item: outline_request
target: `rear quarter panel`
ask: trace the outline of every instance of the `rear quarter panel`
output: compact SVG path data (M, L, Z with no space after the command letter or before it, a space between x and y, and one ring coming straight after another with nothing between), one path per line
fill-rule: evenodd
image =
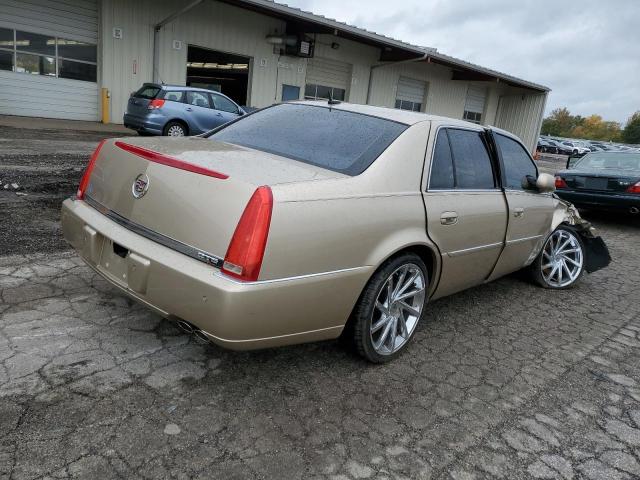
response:
M304 275L365 266L376 267L397 251L412 245L425 245L435 249L426 234L425 215L420 189L427 141L430 125L427 121L410 126L361 176L273 186L275 202L271 226L261 274L263 279Z

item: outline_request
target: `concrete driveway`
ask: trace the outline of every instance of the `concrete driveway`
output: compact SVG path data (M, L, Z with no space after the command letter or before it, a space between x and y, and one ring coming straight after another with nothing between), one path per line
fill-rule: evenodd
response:
M640 257L640 225L627 218L591 217L610 247L614 261L609 268L588 276L574 290L549 293L514 275L430 304L427 318L406 354L390 365L372 366L346 350L338 341L245 353L229 352L201 344L152 313L124 298L57 242L41 253L33 246L0 257L0 479L53 478L261 478L294 479L424 478L465 480L487 478L628 479L640 477Z

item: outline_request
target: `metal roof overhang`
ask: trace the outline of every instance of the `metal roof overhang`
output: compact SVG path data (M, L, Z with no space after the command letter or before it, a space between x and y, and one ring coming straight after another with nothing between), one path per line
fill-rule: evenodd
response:
M225 3L284 20L287 24L287 33L328 34L376 47L381 49L380 62L390 62L414 60L446 66L453 70L452 80L484 81L501 82L511 86L534 90L544 93L550 91L548 87L524 80L452 57L438 52L433 48L417 46L341 22L269 0L218 0Z

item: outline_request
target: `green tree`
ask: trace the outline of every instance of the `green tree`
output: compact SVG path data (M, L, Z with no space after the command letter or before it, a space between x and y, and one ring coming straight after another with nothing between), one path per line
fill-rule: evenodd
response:
M636 111L628 120L626 126L622 132L622 136L623 140L627 143L636 144L640 144L640 111Z
M549 116L543 120L542 133L549 135L566 137L569 136L569 132L581 124L585 120L580 116L575 116L571 115L568 109L564 107L553 110Z
M622 137L622 131L619 123L611 121L606 121L599 115L591 115L587 117L583 117L579 115L572 115L566 107L554 109L548 117L544 119L541 133L554 136L595 140L614 141L619 141ZM638 117L637 122L640 128L640 112L637 112Z

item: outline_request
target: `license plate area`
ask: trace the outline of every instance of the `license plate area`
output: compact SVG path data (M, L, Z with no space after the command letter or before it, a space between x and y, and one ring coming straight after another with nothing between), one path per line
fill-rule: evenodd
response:
M105 237L102 250L102 253L99 264L100 270L114 281L124 286L128 286L128 261L127 263L128 250L114 242L110 239ZM126 253L122 251L126 249Z
M601 190L606 190L608 186L608 178L600 178L586 177L584 184L586 189Z

